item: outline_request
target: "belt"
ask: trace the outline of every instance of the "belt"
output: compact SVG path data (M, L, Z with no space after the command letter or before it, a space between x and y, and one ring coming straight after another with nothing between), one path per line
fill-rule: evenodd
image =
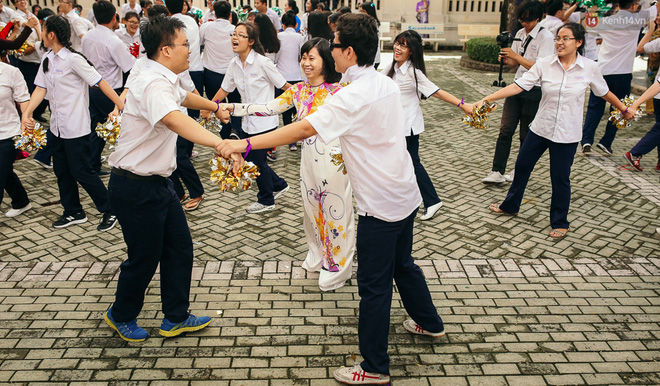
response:
M165 177L157 175L144 176L138 175L129 171L112 167L111 172L116 175L126 178L140 181L163 182L167 179Z

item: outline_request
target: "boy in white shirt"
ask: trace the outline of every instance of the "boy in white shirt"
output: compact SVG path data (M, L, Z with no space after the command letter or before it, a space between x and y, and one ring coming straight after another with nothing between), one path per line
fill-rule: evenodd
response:
M295 14L291 11L287 11L282 18L282 23L284 31L278 33L278 38L280 41L280 48L278 61L276 65L277 69L290 84L294 84L302 81L300 66L300 51L305 39L295 30L297 24ZM292 108L282 113L282 117L284 125L292 123L293 117L296 112L296 108ZM297 143L291 143L288 148L293 151L297 150ZM275 94L276 97L282 94L282 91L278 89Z

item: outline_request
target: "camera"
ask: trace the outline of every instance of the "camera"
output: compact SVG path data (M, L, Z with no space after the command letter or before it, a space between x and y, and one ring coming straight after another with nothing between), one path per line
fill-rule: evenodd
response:
M497 35L496 38L496 42L500 48L505 48L510 46L513 42L515 40L513 36L509 31L504 31Z

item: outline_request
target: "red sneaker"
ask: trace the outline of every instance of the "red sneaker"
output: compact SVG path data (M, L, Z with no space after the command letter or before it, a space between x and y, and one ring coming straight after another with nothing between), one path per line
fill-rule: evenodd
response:
M656 172L660 172L660 161L656 166L655 168Z
M636 159L634 159L630 152L625 152L624 157L632 167L636 169L637 171L641 172L644 170L641 166L641 156Z

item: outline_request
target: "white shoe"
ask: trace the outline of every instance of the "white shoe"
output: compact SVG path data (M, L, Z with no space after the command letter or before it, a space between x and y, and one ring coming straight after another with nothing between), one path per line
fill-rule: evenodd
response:
M100 158L100 162L105 162L107 159L107 157L105 156L101 156Z
M15 217L23 213L32 208L32 206L29 202L25 207L17 209L11 209L6 213L6 217Z
M359 364L352 367L343 367L334 371L333 376L339 382L352 385L371 384L388 384L390 380L389 375L365 372Z
M425 212L424 213L420 218L420 220L424 221L432 219L433 217L439 209L443 206L443 202L441 200L439 203L432 205L427 208L425 208Z
M39 160L35 159L33 159L33 163L34 162L46 169L52 169L53 167L52 165L48 164L45 163Z
M411 319L406 319L403 323L404 328L408 331L414 334L425 335L433 337L441 337L445 335L444 329L441 331L436 333L425 330L421 327L415 322Z
M506 181L505 177L499 172L495 171L491 171L489 175L481 181L484 183L489 184L497 184L502 183Z
M506 182L512 182L514 178L514 176L515 170L513 171L511 171L510 174L504 175L503 178L504 178Z
M274 199L278 199L279 198L283 195L287 193L289 191L289 187L288 184L285 188L279 191L273 192L274 198Z
M252 204L246 208L246 212L250 214L260 213L261 212L273 210L275 209L275 205L264 205L258 202Z

